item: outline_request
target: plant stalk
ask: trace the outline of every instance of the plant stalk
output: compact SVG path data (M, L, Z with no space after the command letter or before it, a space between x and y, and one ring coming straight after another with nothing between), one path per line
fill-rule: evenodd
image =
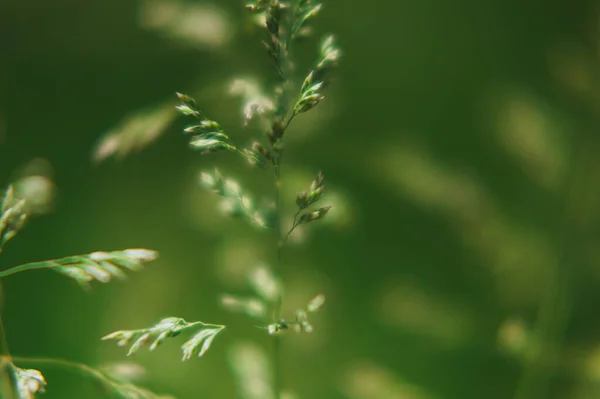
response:
M0 360L8 359L9 362L13 361L13 362L37 365L47 365L54 366L74 371L83 376L87 376L99 382L111 392L115 390L114 383L101 372L85 364L70 361L61 359L25 357L12 357L0 356Z
M274 173L276 217L275 232L275 241L277 249L276 264L276 269L281 270L282 265L283 233L281 223L283 211L281 197L281 182L280 175L281 159L282 157L280 153L274 165L275 173ZM281 351L281 335L274 335L273 362L274 373L273 380L273 390L275 399L280 399L282 390ZM281 288L275 305L275 318L277 322L281 317L283 298L283 288Z
M286 32L283 33L281 38L282 48L280 55L281 59L277 62L277 67L280 73L281 83L281 94L278 99L278 107L282 112L278 115L282 121L285 120L281 139L289 127L292 121L298 115L295 110L286 118L288 111L288 99L291 82L290 78L292 67L289 55L289 46L292 40L291 28L294 23L294 17L296 10L294 9L292 13L287 14L285 18L289 25ZM289 234L285 234L282 227L283 208L281 194L281 182L280 173L283 153L279 152L273 163L274 171L275 199L276 212L275 235L275 239L277 255L275 268L280 272L282 267L282 250ZM274 373L273 378L273 391L275 399L281 399L282 391L282 363L281 336L276 334L274 337L273 360ZM284 291L282 286L275 304L275 319L277 322L281 319ZM274 4L279 5L279 0L274 0Z
M21 265L13 267L3 271L0 271L0 278L6 277L20 272L34 270L48 268L52 268L58 265L54 263L49 261L42 261L40 262L34 262Z

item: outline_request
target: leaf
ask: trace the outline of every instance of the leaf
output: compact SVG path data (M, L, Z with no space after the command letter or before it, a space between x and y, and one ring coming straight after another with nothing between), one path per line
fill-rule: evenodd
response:
M188 322L181 318L171 317L163 319L158 323L150 328L134 330L120 330L109 334L101 338L103 340L118 340L117 345L120 347L127 346L133 341L126 356L132 355L142 347L150 342L149 351L154 350L168 338L172 338L177 336L184 331L200 327L202 330L182 346L184 353L183 361L191 357L190 353L196 353L198 345L203 344L200 350L200 356L204 354L210 345L216 334L225 328L225 326L206 324L202 322ZM204 340L210 338L208 343Z

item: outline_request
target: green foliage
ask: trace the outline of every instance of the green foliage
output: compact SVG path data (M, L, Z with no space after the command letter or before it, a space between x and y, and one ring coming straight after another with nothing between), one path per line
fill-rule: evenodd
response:
M127 277L122 269L137 271L141 269L143 264L155 260L158 256L157 252L145 249L127 249L122 251L105 252L99 251L84 255L79 255L58 259L25 264L0 271L0 279L21 272L42 269L50 269L68 277L72 278L84 288L89 288L91 281L96 280L106 284L114 278L123 279ZM34 369L26 369L15 366L15 359L27 361L72 367L86 372L101 380L110 390L124 399L168 399L157 395L131 384L121 384L111 380L96 370L84 365L53 359L39 359L15 358L9 353L5 335L4 326L0 317L0 374L0 378L5 379L4 372L8 373L8 386L0 387L0 395L9 399L33 399L37 393L45 392L47 383L41 371ZM9 186L2 200L0 210L2 214L0 221L0 253L6 242L15 237L23 227L27 218L25 211L27 207L26 200L15 198L13 187ZM29 198L37 205L41 204L34 195L30 194ZM40 190L37 194L44 194ZM35 211L35 206L30 209Z
M203 184L226 199L225 206L232 214L242 215L261 226L273 225L279 252L287 238L298 225L310 223L323 218L330 210L330 205L312 211L308 209L322 198L325 190L323 173L319 172L309 191L299 194L296 200L298 210L294 217L293 225L286 236L281 235L282 208L279 192L281 184L279 177L282 153L285 149L284 134L296 116L312 109L324 98L323 91L328 84L330 71L336 66L340 57L340 51L335 44L332 36L325 37L321 45L319 59L302 84L299 95L290 114L288 114L291 61L289 55L289 47L294 40L307 34L309 30L309 22L321 10L321 4L311 0L298 0L286 3L275 0L259 0L245 6L250 12L264 14L267 38L263 43L276 68L280 81L275 88L275 110L266 133L271 148L267 149L256 141L250 150L239 151L255 165L264 166L270 160L275 175L276 205L273 223L266 223L265 212L258 212L254 204L237 183L225 178L216 170L212 173L202 173ZM294 319L289 321L280 317L283 294L280 283L266 267L254 269L248 281L258 296L242 297L227 294L222 297L222 303L230 310L244 313L257 320L268 323L265 329L272 335L285 330L292 330L296 332L311 332L313 328L307 315L318 310L324 303L324 296L320 295L311 300L304 309L297 311ZM216 135L200 137L206 145L202 148L237 150L224 141L227 137L219 129L212 132L194 127L190 130ZM201 114L193 99L179 95L182 104L177 107L182 113L199 118ZM280 380L275 378L273 392L278 399L281 394ZM278 368L279 356L276 352L274 368ZM216 129L217 125L210 125Z
M222 197L223 208L231 215L244 217L257 227L273 229L278 254L276 268L281 267L281 251L286 241L281 228L282 215L280 170L282 155L285 150L284 135L295 117L315 107L324 97L322 92L329 82L329 72L337 63L341 53L330 36L323 41L318 62L305 79L297 99L290 100L292 62L290 56L290 47L295 40L306 36L310 31L310 23L322 8L321 4L311 0L293 0L285 3L278 0L257 0L246 7L251 12L264 14L267 39L262 42L276 68L278 80L271 96L257 95L263 91L257 88L248 100L244 111L246 123L257 113L267 121L266 146L257 137L248 148L239 148L234 145L219 123L205 117L193 98L177 92L179 103L175 108L184 115L193 117L197 121L183 129L191 148L203 154L229 151L241 155L250 165L264 169L272 167L275 191L274 206L257 207L251 196L232 179L223 177L217 169L201 173L202 184ZM324 295L319 295L312 300L289 321L280 317L284 294L281 282L268 267L263 265L252 269L248 276L248 285L254 292L253 296L242 297L227 295L223 297L223 304L231 310L242 312L260 321L262 328L272 335L280 331L310 332L313 328L309 321L309 314L318 310L324 303ZM140 271L145 263L153 261L158 257L157 252L145 249L127 249L122 251L98 252L26 264L0 271L0 279L27 270L49 269L73 279L82 287L88 289L93 281L107 283L115 279L126 279L125 270ZM105 336L101 340L117 340L117 346L130 346L127 355L132 355L146 345L153 351L166 340L187 332L194 334L182 344L183 360L189 360L193 356L202 357L226 326L199 322L188 322L181 318L169 317L148 328L133 330L119 330ZM125 121L123 128L105 135L95 150L95 160L101 161L110 156L122 156L153 141L173 121L173 111L161 107L133 115ZM23 369L14 365L15 358L9 354L4 335L3 326L0 321L0 360L6 365L19 399L31 399L46 388L46 382L42 372L36 369ZM98 380L113 394L126 399L166 399L128 382L119 382L97 370L84 365L55 359L29 359L30 361L75 369ZM0 204L0 249L22 229L27 219L27 201L37 198L16 199L13 187L9 187ZM299 210L296 214L289 235L298 225L315 221L324 217L331 207L327 206L310 211L309 207L317 203L324 194L323 174L319 173L308 192L301 193L296 200ZM276 349L274 361L275 377L269 390L276 399L281 397L281 382L279 376L279 353Z
M168 338L173 338L188 330L195 329L200 331L182 345L183 355L183 360L188 360L196 353L200 358L211 346L213 339L226 327L221 325L207 324L200 322L188 322L181 318L171 317L162 320L158 323L150 328L134 330L121 330L114 332L102 337L102 340L118 340L117 345L121 347L128 345L133 341L126 356L132 355L145 345L152 341L149 347L150 352L154 350Z
M256 94L264 91L253 86L253 95L244 109L246 124L256 112L267 122L266 139L270 146L264 146L259 139L255 139L250 148L239 149L216 121L206 118L194 98L177 92L179 103L175 108L184 115L194 117L197 122L184 128L184 132L189 138L189 146L203 154L230 151L242 155L250 165L265 169L272 166L275 194L274 199L275 207L258 207L250 195L235 181L222 175L216 167L213 172L201 172L201 184L222 198L222 207L229 214L245 218L253 225L263 228L272 228L278 255L276 269L281 267L281 252L287 238L298 225L310 223L323 218L332 207L325 206L312 210L308 209L321 200L324 194L324 175L320 172L308 191L298 195L296 202L298 208L291 228L286 237L282 233L283 206L281 202L281 191L280 171L282 155L285 150L284 139L285 133L296 116L312 109L324 98L323 91L328 84L330 72L337 64L341 54L332 36L326 37L322 42L317 63L304 80L297 98L290 101L292 63L290 57L290 48L295 39L306 36L310 30L310 23L321 9L321 4L311 0L295 0L285 3L278 0L257 0L245 6L251 13L264 15L266 35L263 45L276 68L278 81L273 90L273 98ZM313 328L309 321L309 314L317 311L324 303L326 297L319 295L314 298L289 321L280 317L284 294L281 282L266 265L252 269L248 276L248 286L256 293L252 296L223 295L222 304L231 311L243 313L260 322L263 329L271 335L287 330L298 332L311 332ZM151 351L166 339L177 336L182 332L200 327L200 331L182 345L183 360L189 359L195 354L202 356L210 346L213 340L225 327L197 322L190 323L178 318L168 318L147 329L117 331L106 336L103 340L116 339L119 346L131 345L128 354L132 354L148 343ZM280 367L279 345L276 345L272 394L277 399L281 398L282 389L278 371Z

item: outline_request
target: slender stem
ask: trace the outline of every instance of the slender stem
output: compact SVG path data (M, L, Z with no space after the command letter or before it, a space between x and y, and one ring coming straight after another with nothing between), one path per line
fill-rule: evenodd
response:
M11 268L0 272L0 278L6 277L20 272L39 269L47 268L51 268L57 266L55 263L48 261L43 261L41 262L34 262L21 265L17 266Z
M9 362L28 363L35 365L49 365L71 370L78 372L81 375L88 376L98 381L107 388L112 391L117 391L117 386L114 381L105 376L103 373L89 366L84 364L61 359L25 357L0 357L0 359L8 359Z
M295 213L293 221L292 226L285 236L283 238L283 243L287 242L288 239L291 234L299 224L297 218L298 220L298 217L302 211L303 210L300 210Z
M296 115L297 117L297 112L294 110L293 112L287 120L285 126L285 130L287 130L287 129L295 117Z
M212 324L208 323L204 323L200 321L196 321L198 322L193 322L189 323L189 325L185 327L186 330L197 326L200 325L203 327L208 327L215 328L221 330L227 327L226 325Z
M66 360L62 359L48 358L24 357L18 356L14 356L10 358L13 362L21 363L44 364L51 365L73 370L78 371L83 374L90 375L102 380L111 382L110 380L99 371L91 367L84 364Z
M289 46L292 40L291 28L294 24L294 18L296 14L296 9L284 18L289 25L281 36L281 43L283 48L279 55L281 60L276 62L280 76L282 80L281 90L281 94L278 98L278 107L282 112L278 115L283 120L288 113L288 98L292 66L289 54ZM282 223L283 210L281 198L281 180L280 175L282 160L282 152L280 151L273 161L274 171L274 175L276 212L275 241L277 254L276 261L276 269L281 272L282 264L282 250L286 240L291 232L284 236L282 228ZM273 389L275 399L281 399L282 389L281 335L274 335L273 362L274 372ZM281 318L284 292L282 287L275 304L275 320L279 321ZM297 114L294 109L288 118L287 118L283 127L284 134ZM278 5L278 0L274 0L274 4Z
M285 240L286 242L293 231L294 231L297 226L297 225L294 221L294 223L283 239L285 243Z
M275 241L277 249L276 269L280 271L282 264L282 251L283 245L282 222L281 224L282 214L281 187L280 171L282 155L280 154L274 166L275 172L275 194L276 214L275 237ZM282 383L281 360L281 337L275 334L273 351L274 383L273 389L274 391L275 399L281 399ZM283 289L281 289L275 304L275 319L278 320L281 318L281 314L283 301Z

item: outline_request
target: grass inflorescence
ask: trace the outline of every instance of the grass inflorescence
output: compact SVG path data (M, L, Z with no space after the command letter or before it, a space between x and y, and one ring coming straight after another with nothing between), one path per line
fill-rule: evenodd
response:
M280 334L286 331L311 333L314 329L308 317L324 305L326 296L318 294L290 318L281 317L285 291L277 272L282 269L282 252L289 236L299 225L317 222L327 216L332 206L320 204L325 196L324 174L320 171L307 191L299 193L296 199L297 211L290 226L284 226L284 207L281 194L281 172L286 134L296 117L313 109L325 99L324 92L330 82L330 73L337 66L341 53L332 35L324 37L319 45L314 67L305 74L301 84L295 85L293 74L295 69L292 52L295 43L313 33L312 22L322 9L322 4L313 0L256 0L246 5L246 9L263 24L265 30L262 45L272 62L275 83L273 87L253 90L261 96L248 96L243 112L246 125L257 114L267 127L264 137L255 137L248 147L238 146L217 121L210 119L195 99L188 95L177 92L179 103L174 110L193 120L183 131L191 149L203 154L229 152L241 157L249 165L272 173L274 190L264 195L272 198L264 204L256 202L255 195L231 178L225 176L216 168L201 173L200 181L203 187L217 194L228 214L240 217L262 230L273 233L273 263L271 267L264 264L252 269L247 277L253 296L223 295L222 302L227 309L250 316L273 342L271 362L272 378L268 378L270 396L280 399L283 391ZM30 399L50 386L41 370L24 368L20 363L35 363L44 367L66 368L100 381L109 393L125 399L166 399L136 385L115 380L111 376L89 366L65 360L17 357L10 353L5 337L4 327L0 318L0 350L1 397L6 398ZM140 271L144 264L156 260L159 253L146 249L126 249L118 251L101 251L20 265L0 271L0 279L22 272L47 269L72 279L87 290L94 281L105 283L126 278L126 271ZM129 347L127 355L133 355L146 345L151 352L165 342L187 334L181 346L183 360L203 356L228 326L200 321L189 322L179 317L168 317L149 327L130 330L119 330L105 335L101 340L116 340L119 347ZM0 203L0 252L24 227L28 219L27 200L17 197L10 185ZM104 139L95 157L96 162L116 153L123 156L139 146L121 133L114 133ZM160 127L170 122L172 112L161 108ZM235 374L248 376L239 365L234 365ZM123 152L116 148L124 141ZM241 382L240 387L249 385Z

